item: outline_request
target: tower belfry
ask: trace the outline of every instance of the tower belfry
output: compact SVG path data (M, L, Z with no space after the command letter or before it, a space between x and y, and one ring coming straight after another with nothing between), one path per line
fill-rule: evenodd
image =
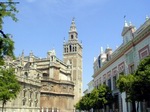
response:
M68 61L71 65L71 77L75 85L74 90L74 104L76 104L78 102L82 95L82 46L80 42L78 40L78 35L76 27L74 18L73 17L71 24L69 32L69 40L65 42L64 41L63 48L64 48L63 55L63 59L65 63L68 63Z
M75 41L76 40L77 42L78 38L78 35L76 27L74 18L73 17L71 24L69 32L69 41Z

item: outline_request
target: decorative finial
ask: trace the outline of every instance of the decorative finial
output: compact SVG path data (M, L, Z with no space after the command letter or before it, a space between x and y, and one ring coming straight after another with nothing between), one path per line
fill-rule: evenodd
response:
M73 17L72 21L76 20L75 19L75 17Z
M146 22L149 18L148 15L146 15Z
M64 36L64 41L63 41L65 44L65 38Z
M101 54L103 54L103 47L101 47Z
M73 17L70 28L70 32L74 31L77 32L77 31L74 19L76 18L74 17Z
M22 50L22 55L24 55L24 50Z
M30 56L33 56L33 53L31 49L30 54Z
M124 27L128 27L128 24L126 20L126 15L124 15Z
M129 23L129 26L132 26L131 20Z
M128 27L128 24L126 20L125 19L124 26L124 27Z

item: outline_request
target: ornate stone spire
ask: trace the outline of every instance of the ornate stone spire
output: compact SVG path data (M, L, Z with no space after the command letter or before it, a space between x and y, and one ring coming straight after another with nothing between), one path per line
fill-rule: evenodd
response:
M69 32L69 41L77 41L78 39L77 40L78 36L78 35L75 23L74 19L73 17L71 24Z
M146 15L146 22L149 18L148 15Z
M124 26L124 27L128 27L128 24L126 20L125 19Z
M73 18L71 24L69 33L70 32L77 32L77 31L74 19L76 18Z
M104 47L101 47L100 52L102 55L104 53L103 48Z

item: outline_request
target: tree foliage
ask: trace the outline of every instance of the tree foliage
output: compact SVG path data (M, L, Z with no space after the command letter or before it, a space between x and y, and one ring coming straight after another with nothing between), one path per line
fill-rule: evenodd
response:
M10 68L10 67L6 69L5 67L5 63L4 58L8 56L14 58L14 51L13 53L14 47L14 43L10 36L10 34L5 34L5 32L3 30L3 26L5 17L10 17L13 21L17 21L17 19L15 15L18 12L15 5L16 5L14 1L13 3L13 0L9 0L6 2L0 2L0 99L2 102L2 112L3 112L4 105L10 100L16 98L17 94L20 90L20 85L17 80L15 76L15 74L14 69Z
M150 56L147 57L140 61L140 62L135 73L126 75L120 75L119 79L117 81L117 86L121 93L122 92L126 92L127 95L126 100L127 101L128 101L132 102L133 108L134 109L133 112L136 112L135 105L135 101L137 101L137 102L145 100L145 101L150 99L150 92L149 94L150 90Z
M113 99L112 95L111 94L111 90L105 85L100 85L98 89L95 88L91 93L89 93L82 97L82 99L77 103L75 107L77 108L75 109L84 110L90 110L91 108L96 109L100 109L104 108L104 106L109 104L112 103Z
M18 9L17 11L15 4L16 6L15 2L12 1L14 0L9 0L6 2L0 2L0 65L3 65L4 64L4 60L3 59L5 55L10 56L14 58L14 52L13 54L14 47L14 43L10 36L10 34L5 34L5 32L1 29L3 29L4 19L6 17L10 17L13 21L17 21L17 19L15 15L18 11Z
M18 82L16 77L15 76L14 69L10 68L6 69L2 69L1 67L0 72L0 99L2 102L2 106L3 108L7 101L8 101L12 99L16 98L17 95L20 90L20 88L21 88L19 83Z
M147 57L142 60L141 61L135 73L135 74L138 79L135 83L134 85L135 87L134 89L137 93L139 98L137 99L140 101L146 100L150 98L150 56Z
M16 13L18 13L18 10L16 8L16 4L12 1L14 0L9 0L6 2L0 2L0 30L4 29L3 28L3 26L2 26L4 22L4 18L7 17L12 17L10 18L14 21L17 21L18 19L16 17Z
M122 94L122 92L126 92L127 93L127 97L126 100L131 101L133 98L134 97L133 84L134 83L136 79L135 75L131 74L127 74L129 75L120 75L118 80L117 81L117 87L120 91Z

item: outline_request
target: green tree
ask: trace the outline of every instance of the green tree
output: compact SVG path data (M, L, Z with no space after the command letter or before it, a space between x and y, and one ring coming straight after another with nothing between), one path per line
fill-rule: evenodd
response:
M76 108L76 109L83 110L90 110L91 109L90 102L91 98L90 100L90 93L89 93L85 95L84 95L81 100L77 103Z
M3 112L4 106L7 102L8 101L12 99L16 98L17 95L20 90L21 87L19 83L18 82L17 77L16 79L14 69L10 68L6 69L2 69L1 67L0 72L0 99L2 102L2 112Z
M0 2L0 99L2 102L2 112L3 112L4 106L10 99L14 99L17 95L20 89L20 85L17 80L14 73L14 69L11 68L7 69L3 66L5 66L4 59L4 57L8 56L14 58L14 52L13 54L14 47L14 43L12 39L10 38L10 34L5 34L5 32L3 30L4 18L6 17L10 17L13 21L17 21L17 19L15 15L18 11L16 9L15 3L13 3L13 0L9 0L6 2Z
M112 104L113 100L113 95L112 97L111 90L107 87L109 86L104 85L100 85L98 89L94 88L92 92L87 94L84 96L82 98L76 105L76 107L75 105L76 109L83 110L90 110L92 107L95 111L95 109L101 109L105 107L107 105L108 105Z
M126 92L126 100L127 102L131 102L132 104L133 110L131 111L136 112L135 102L137 97L136 98L136 93L133 89L133 84L134 84L136 79L135 75L131 74L127 75L121 74L119 77L118 81L117 79L117 86L121 93L124 92Z
M112 103L113 103L113 99L112 92L109 88L108 86L104 85L100 85L98 89L99 93L99 105L101 109L103 107L104 109L107 104L110 108Z
M90 99L89 104L90 102L90 107L94 109L98 109L100 107L100 103L98 103L99 101L99 93L98 89L94 88L90 95Z
M18 10L16 8L16 4L12 1L14 0L7 0L7 2L0 2L0 30L4 29L3 28L3 26L2 26L4 22L4 18L7 17L12 17L10 18L14 21L17 21L18 19L16 17L16 13L18 13Z
M3 65L4 64L4 60L3 59L5 55L10 56L14 58L14 52L13 54L14 47L14 43L12 39L10 38L10 34L5 34L5 32L1 29L3 29L4 19L6 17L10 17L13 21L17 21L17 19L15 15L18 11L15 6L17 4L13 3L13 0L9 0L6 2L0 2L0 65Z
M135 74L137 78L137 79L134 84L134 88L133 88L136 93L138 97L137 100L139 101L137 102L142 101L142 102L149 101L150 99L150 56L147 57L142 60L141 60L135 73Z
M138 91L141 96L140 95L141 99L138 100L147 100L150 94L150 56L149 56L140 61L140 63L135 73L135 74L138 78L137 82L135 83L140 87Z

